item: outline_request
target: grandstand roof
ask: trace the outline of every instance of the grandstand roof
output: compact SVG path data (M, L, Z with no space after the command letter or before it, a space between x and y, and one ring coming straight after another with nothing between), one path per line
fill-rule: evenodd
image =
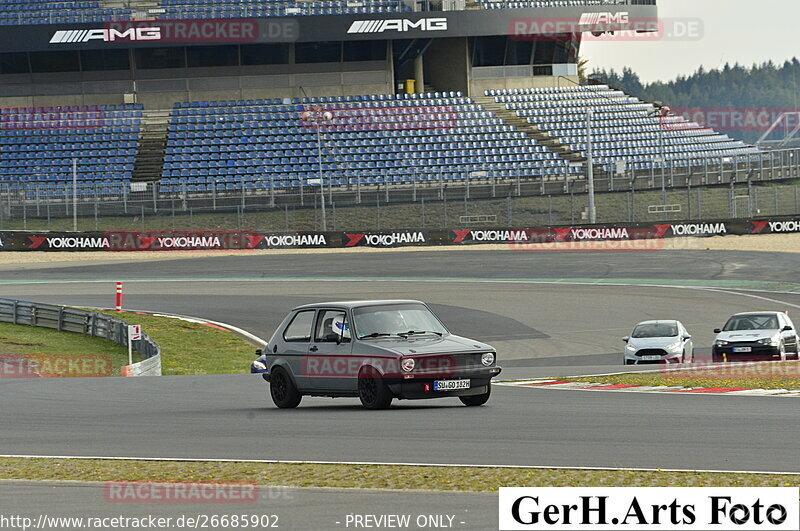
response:
M73 22L47 24L31 23L24 27L25 38L20 38L20 25L0 25L0 52L177 46L243 43L288 42L307 42L510 35L520 32L521 39L551 31L548 21L561 22L560 28L571 27L579 31L640 28L657 19L656 5L581 5L575 0L556 3L560 7L526 7L511 9L475 9L443 11L336 14L321 16L269 16L250 18L231 18L225 17L160 20ZM588 13L626 14L613 23L586 16Z

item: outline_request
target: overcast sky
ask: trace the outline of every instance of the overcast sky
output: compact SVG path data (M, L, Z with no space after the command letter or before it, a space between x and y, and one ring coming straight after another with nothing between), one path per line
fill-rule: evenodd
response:
M657 0L660 18L667 20L701 21L703 30L697 39L667 39L651 42L583 42L580 57L589 60L588 71L601 68L620 70L629 65L646 82L675 79L679 74L690 75L701 65L708 69L721 67L727 62L748 65L769 60L780 62L800 55L800 29L796 26L800 17L800 0Z

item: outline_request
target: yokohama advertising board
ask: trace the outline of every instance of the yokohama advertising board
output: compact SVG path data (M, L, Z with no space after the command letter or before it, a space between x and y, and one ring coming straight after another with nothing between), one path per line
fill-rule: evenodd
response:
M800 233L800 216L755 220L684 221L664 223L627 223L604 225L561 227L509 228L480 228L441 230L410 230L382 231L269 233L252 231L122 231L100 232L60 232L0 231L0 251L194 251L276 249L373 247L384 248L408 246L487 244L487 243L521 245L545 243L550 244L577 242L627 241L660 240L667 238L790 233Z

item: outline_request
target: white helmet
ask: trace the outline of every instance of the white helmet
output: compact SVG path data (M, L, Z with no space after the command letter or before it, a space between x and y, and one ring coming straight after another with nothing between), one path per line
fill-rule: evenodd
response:
M344 320L344 316L338 316L333 319L331 326L332 330L337 336L340 335L344 338L348 339L351 337L350 334L349 324Z

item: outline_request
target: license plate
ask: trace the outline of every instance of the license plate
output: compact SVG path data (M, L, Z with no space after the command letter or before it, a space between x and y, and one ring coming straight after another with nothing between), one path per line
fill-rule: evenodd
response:
M735 347L732 349L734 353L748 353L752 351L751 347Z
M657 355L644 355L646 356L641 356L641 360L646 361L654 361L661 360L661 356Z
M470 388L470 379L462 379L458 380L446 380L434 381L434 390L439 391L446 391L453 390L466 389Z

